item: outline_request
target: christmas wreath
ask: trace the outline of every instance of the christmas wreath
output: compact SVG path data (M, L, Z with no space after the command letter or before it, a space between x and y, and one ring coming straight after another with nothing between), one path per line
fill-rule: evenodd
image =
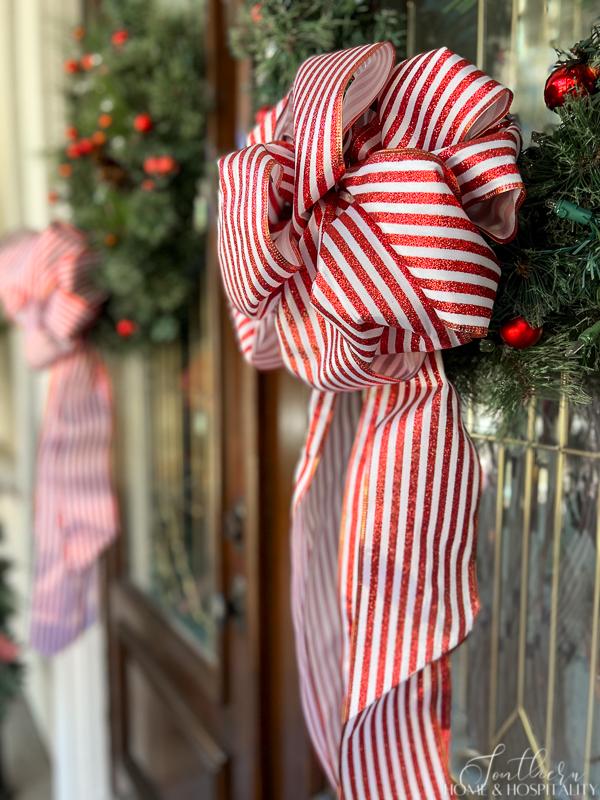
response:
M65 144L58 155L57 182L48 199L60 210L66 210L75 226L83 231L100 256L94 279L107 296L103 311L91 335L107 345L129 342L163 342L176 339L190 300L190 292L201 264L203 216L199 190L205 167L202 150L205 131L206 97L200 16L196 10L162 10L147 0L108 0L88 28L79 27L73 32L72 55L65 62L68 125Z
M600 365L600 50L600 28L595 27L588 38L567 51L558 51L558 60L545 86L544 97L547 106L557 112L558 124L547 132L533 134L531 145L524 150L518 162L528 193L519 215L519 233L511 244L494 248L503 271L488 337L443 353L447 368L461 395L509 418L534 396L585 402L593 389ZM234 56L253 59L256 106L273 101L288 90L288 79L308 55L327 49L335 49L375 39L381 29L377 15L367 14L362 4L329 4L306 0L293 4L293 16L299 24L301 46L294 51L289 8L285 0L266 0L262 3L245 3L231 35ZM401 45L405 39L402 17L387 17L381 36Z

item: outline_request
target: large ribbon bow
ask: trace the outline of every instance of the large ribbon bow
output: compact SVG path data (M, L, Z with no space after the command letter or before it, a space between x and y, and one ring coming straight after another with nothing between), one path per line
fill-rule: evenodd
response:
M67 224L54 224L40 234L28 233L15 236L0 248L0 296L7 314L23 329L26 358L33 368L51 368L47 403L40 436L36 468L35 513L35 571L31 612L31 645L47 656L64 648L95 620L97 607L96 559L118 531L117 511L111 481L112 402L109 375L100 357L82 336L98 314L103 297L89 279L95 260L80 232Z
M312 740L330 780L343 798L436 798L448 796L449 682L447 655L470 631L478 606L474 559L476 514L480 481L477 454L462 424L458 397L445 376L440 351L486 334L501 270L481 231L500 242L513 237L523 186L516 164L521 140L516 126L506 119L512 93L445 47L396 64L392 44L380 43L310 58L299 69L290 94L265 116L249 137L249 146L222 159L219 251L223 278L244 356L260 368L284 365L314 388L306 443L297 469L292 519L293 609L304 711Z

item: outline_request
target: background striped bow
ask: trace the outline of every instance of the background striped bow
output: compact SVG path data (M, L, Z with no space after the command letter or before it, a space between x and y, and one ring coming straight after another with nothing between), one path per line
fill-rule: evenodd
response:
M112 400L109 376L101 358L82 337L99 312L102 296L90 281L90 272L96 261L81 233L68 224L54 224L40 234L31 233L17 234L0 247L0 296L8 316L22 326L26 357L33 368L51 367L50 382L46 408L40 436L36 468L35 523L35 571L31 612L31 645L47 656L64 648L95 620L97 595L96 559L118 531L117 511L111 481Z
M343 798L439 798L448 796L449 678L447 655L469 632L478 606L474 561L479 475L477 456L462 424L458 398L445 376L440 351L487 333L500 269L482 233L502 242L513 236L523 187L516 164L521 140L516 126L506 119L512 93L444 47L396 64L392 44L380 43L311 58L301 66L289 95L265 116L250 135L248 147L220 161L220 257L223 279L244 356L260 368L284 365L313 387L306 443L298 465L292 518L293 608L303 704L312 740L331 782Z

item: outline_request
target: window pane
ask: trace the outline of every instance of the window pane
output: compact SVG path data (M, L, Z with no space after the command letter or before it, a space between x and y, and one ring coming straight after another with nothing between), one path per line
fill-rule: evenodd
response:
M215 505L218 493L216 484L217 428L214 420L216 387L211 333L215 328L207 289L202 280L198 293L200 305L191 312L188 329L178 342L156 348L143 360L135 357L125 366L120 390L124 468L127 484L124 493L126 526L128 538L130 578L134 584L148 594L176 624L193 636L209 658L216 658L216 625L214 616L217 566L215 548Z

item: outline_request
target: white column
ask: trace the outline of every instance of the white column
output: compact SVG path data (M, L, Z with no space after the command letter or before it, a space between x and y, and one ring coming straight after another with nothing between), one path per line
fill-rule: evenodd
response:
M68 42L69 28L79 22L80 0L1 0L0 5L0 143L0 233L22 226L42 229L49 221L47 198L50 170L45 153L60 142L64 124L61 95L63 78L64 42ZM53 800L110 800L108 741L107 664L103 626L97 625L64 653L48 661L27 651L26 695L37 724L48 747L53 765ZM14 580L22 606L17 628L20 638L24 641L27 627L27 599L30 595L34 474L37 434L43 410L47 379L45 375L32 374L24 363L19 333L12 333L9 358L6 348L0 348L0 356L10 360L13 418L10 425L0 427L0 453L3 449L3 428L14 431L7 450L15 480L11 491L0 495L0 519L7 530L5 549L15 563Z

